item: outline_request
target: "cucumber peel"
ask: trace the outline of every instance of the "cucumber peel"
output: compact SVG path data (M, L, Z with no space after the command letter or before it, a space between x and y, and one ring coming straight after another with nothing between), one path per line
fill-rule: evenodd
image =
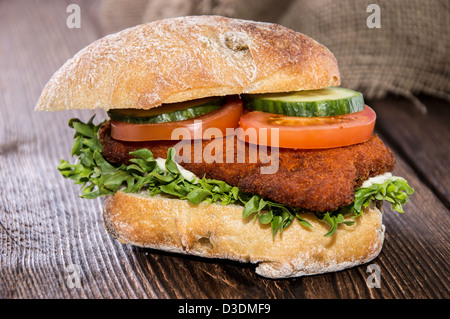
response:
M306 91L300 91L281 93L255 94L248 94L242 96L244 107L255 111L259 111L297 117L318 117L335 116L353 113L363 111L365 105L363 96L361 93L347 89L338 87L330 87L325 89Z
M113 109L108 111L109 117L113 120L135 124L153 124L187 120L201 116L221 108L225 103L225 98L207 98L203 99L177 103L167 104L149 110L135 109Z

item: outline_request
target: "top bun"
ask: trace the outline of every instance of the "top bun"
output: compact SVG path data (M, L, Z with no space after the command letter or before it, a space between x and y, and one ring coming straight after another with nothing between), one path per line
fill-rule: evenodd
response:
M341 84L336 58L328 49L307 36L276 24L258 22L215 16L189 16L161 20L129 28L117 33L101 38L80 51L57 71L46 85L35 109L41 111L52 111L74 109L98 109L131 108L148 109L167 103L179 102L211 96L220 96L251 93L281 92L318 89Z

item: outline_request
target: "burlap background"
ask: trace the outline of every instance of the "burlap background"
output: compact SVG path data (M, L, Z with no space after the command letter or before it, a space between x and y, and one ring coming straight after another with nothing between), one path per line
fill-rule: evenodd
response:
M382 98L391 93L409 98L421 109L426 110L417 97L420 92L450 100L450 0L393 0L389 1L377 0L281 0L139 0L132 1L122 0L102 0L101 11L101 22L105 33L111 33L130 26L163 18L187 15L214 14L247 19L279 23L312 37L332 50L338 60L342 79L342 86L358 90L364 93L367 99ZM378 4L381 9L381 28L368 28L366 22L370 14L366 10L370 3Z

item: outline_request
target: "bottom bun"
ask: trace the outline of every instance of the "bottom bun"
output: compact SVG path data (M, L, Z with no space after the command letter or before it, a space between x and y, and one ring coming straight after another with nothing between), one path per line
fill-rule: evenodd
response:
M210 258L220 258L243 262L258 263L256 273L264 277L273 278L281 278L296 277L337 271L369 262L379 254L383 244L385 227L382 223L382 212L374 206L366 209L353 226L340 225L332 236L327 237L323 236L329 229L328 225L318 219L310 212L301 216L312 224L312 228L303 227L296 221L273 239L270 225L263 225L253 218L243 219L242 214L243 207L234 205L204 204L195 205L185 200L169 198L158 195L152 196L145 192L136 194L118 192L113 196L106 197L103 214L105 226L111 235L123 243L143 247Z

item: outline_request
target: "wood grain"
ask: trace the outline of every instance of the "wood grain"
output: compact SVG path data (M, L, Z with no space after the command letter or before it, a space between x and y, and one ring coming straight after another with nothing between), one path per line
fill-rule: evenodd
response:
M448 158L450 145L448 138L449 103L433 99L428 100L429 114L425 116L415 116L410 102L403 100L376 101L375 106L379 115L377 129L382 138L394 149L398 162L395 173L408 179L416 192L404 215L389 212L389 206L385 205L386 240L381 254L373 262L381 268L381 288L368 288L366 281L368 274L366 265L335 273L294 279L272 280L261 278L254 274L252 265L182 256L122 245L110 237L103 227L101 214L102 200L83 200L78 197L79 189L69 181L62 178L56 168L61 158L69 158L73 134L66 124L71 117L90 118L92 111L68 111L53 113L34 113L34 106L46 82L62 63L86 45L102 35L95 18L99 1L23 1L0 1L0 207L1 211L0 220L0 298L150 298L154 299L185 298L218 298L317 299L331 298L350 299L444 299L449 298L449 239L447 227L450 221L448 202ZM66 7L71 2L79 3L82 9L82 29L68 29L66 25ZM81 288L70 288L67 283L69 273L65 268L73 263L81 268ZM95 111L100 119L104 112Z

